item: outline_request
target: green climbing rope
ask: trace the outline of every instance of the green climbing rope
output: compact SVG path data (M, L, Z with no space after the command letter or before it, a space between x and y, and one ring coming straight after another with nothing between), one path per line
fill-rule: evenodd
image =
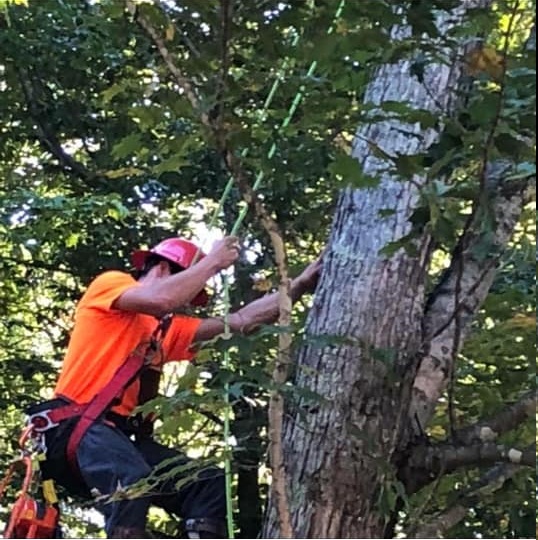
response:
M223 437L226 454L224 463L225 469L225 487L226 497L228 538L233 539L234 535L231 460L229 455L230 445L230 417L229 394L229 383L225 382L224 395L225 405L224 414ZM234 184L234 177L230 176L224 189L218 204L208 224L208 231L214 227L223 209L224 204ZM291 121L304 95L305 86L301 86L291 103L286 116L277 130L279 132L287 127ZM224 333L229 334L229 325L228 321L230 304L229 297L229 283L228 276L224 273L223 278L224 326ZM264 118L282 79L278 75L273 83L261 110ZM248 211L247 205L243 205L229 235L236 235ZM328 35L333 32L335 23L339 18L345 5L345 0L341 0L339 4L327 33ZM257 191L266 174L261 170L257 174L252 189ZM230 359L229 350L224 350L223 367L227 370L230 366ZM306 77L312 76L317 66L317 61L313 60L307 71ZM278 146L273 142L270 147L267 154L268 159L273 158ZM287 58L279 71L285 72L288 66ZM243 158L247 156L249 150L245 148L239 155ZM296 45L300 39L297 33L292 42L292 46Z

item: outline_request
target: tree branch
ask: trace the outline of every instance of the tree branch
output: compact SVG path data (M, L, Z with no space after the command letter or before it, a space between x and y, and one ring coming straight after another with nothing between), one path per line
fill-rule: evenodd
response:
M435 516L432 520L415 530L409 537L416 538L442 538L446 536L446 532L464 519L471 507L476 505L477 501L481 495L494 492L503 487L504 483L521 470L519 466L507 463L495 466L486 473L476 482L458 494L456 501L451 507Z
M273 247L280 280L278 301L279 313L279 325L283 328L288 328L291 323L292 300L290 294L290 280L288 275L286 249L282 233L278 224L272 217L258 197L252 187L246 182L241 164L230 149L225 149L224 156L226 164L237 184L245 201L253 208L257 216L270 238ZM288 485L282 446L283 420L284 414L284 400L279 390L273 390L270 395L268 415L269 423L268 428L272 475L272 491L278 516L280 538L294 538L294 534L289 507L287 489ZM277 387L281 386L286 382L291 361L291 352L292 340L290 332L280 332L278 338L278 357L273 369L272 378Z
M451 440L431 446L427 441L414 447L400 472L400 477L409 493L413 493L445 474L452 472L458 468L471 465L480 465L497 461L510 461L524 465L534 466L536 456L528 449L522 452L514 448L507 448L494 442L500 435L517 428L522 422L535 415L536 405L536 390L532 390L523 394L517 402L506 407L495 415L489 418L463 428L453 433Z
M415 471L426 470L430 477L436 477L440 474L448 474L462 467L487 465L499 462L508 462L513 464L534 467L536 463L535 446L529 447L522 451L516 448L492 443L476 443L468 445L455 445L448 442L435 445L422 445L414 447L408 461L408 467Z
M523 208L532 196L534 177L512 184L505 180L513 165L505 161L496 161L487 167L487 182L490 199L488 207L479 207L473 215L455 250L449 267L428 300L424 318L424 340L429 344L428 353L422 361L415 379L411 416L418 422L417 430L424 429L438 400L447 386L454 360L470 330L471 322L487 295L495 276L497 265L512 235ZM495 221L491 231L483 231L483 224L488 221Z
M415 378L410 414L415 431L420 435L430 418L437 402L452 378L455 359L470 329L470 324L487 295L495 276L497 266L518 221L524 206L535 194L535 175L513 181L507 179L515 164L507 160L489 161L489 148L485 155L480 176L480 194L473 213L464 230L454 251L451 263L428 300L425 311L423 329L427 353L421 362ZM536 50L535 24L524 48L528 51ZM493 223L490 232L483 224Z
M227 87L227 82L230 60L229 55L230 25L231 25L233 0L220 0L220 24L221 30L220 34L221 46L221 57L219 73L216 88L216 113L214 121L215 131L220 133L222 129L223 118L224 114L224 97Z
M139 6L132 0L126 0L126 6L134 21L150 36L165 64L176 82L189 101L194 110L198 112L202 123L207 127L212 127L207 113L201 110L199 99L194 86L188 78L184 76L182 72L176 64L163 38L155 27L151 23L148 18L143 15Z
M536 411L536 404L537 390L535 389L524 393L517 402L507 407L488 419L481 421L458 430L453 433L453 439L461 444L471 444L477 442L493 442L500 435L514 429L527 419L533 417Z
M40 142L59 162L62 166L77 177L85 181L98 178L93 172L89 170L81 163L65 152L55 133L45 119L41 111L37 105L38 101L35 95L35 90L31 80L31 76L25 69L18 69L17 72L27 107L30 114L37 126L37 137Z

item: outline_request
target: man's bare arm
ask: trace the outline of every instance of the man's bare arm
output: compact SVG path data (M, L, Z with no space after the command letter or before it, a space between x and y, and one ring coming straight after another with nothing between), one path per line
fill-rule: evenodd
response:
M233 237L226 237L216 243L212 250L203 258L189 268L172 275L167 275L167 262L160 263L159 268L153 272L153 277L145 279L136 285L125 290L114 302L112 306L115 309L145 313L159 318L180 308L187 305L204 287L207 281L217 273L233 264L238 256L237 239Z
M234 333L249 334L261 325L275 322L278 318L279 313L278 292L273 292L255 300L229 315L228 322L230 331ZM321 258L312 263L296 278L292 280L290 287L290 293L293 304L305 293L314 291L321 267ZM209 340L224 332L224 321L219 318L209 318L202 321L195 335L194 341L199 342Z

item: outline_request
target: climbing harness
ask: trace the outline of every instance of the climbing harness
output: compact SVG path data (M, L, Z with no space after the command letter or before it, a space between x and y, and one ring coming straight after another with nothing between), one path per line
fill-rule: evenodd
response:
M76 455L78 446L84 435L93 423L104 416L124 390L139 375L141 379L140 390L141 403L156 397L160 372L150 367L171 324L173 315L169 313L160 320L146 347L139 347L132 352L118 369L107 385L89 402L85 404L71 403L62 398L42 404L49 407L29 414L26 426L19 441L22 455L11 464L5 477L0 486L0 500L18 467L24 469L24 478L20 492L13 506L4 538L60 538L58 499L52 479L47 477L45 432L60 425L64 420L77 419L68 439L66 450L66 458L72 471L80 475ZM43 501L36 499L29 493L33 483L34 469L34 460L38 463L42 478L41 488ZM131 426L141 428L153 422L153 417L136 415ZM33 449L28 448L28 442L33 442ZM54 401L57 406L50 406Z
M173 315L169 314L161 318L151 337L147 347L138 347L131 353L117 370L105 387L86 404L68 403L59 407L43 410L30 415L28 421L35 432L41 433L59 425L62 421L73 418L79 418L69 437L66 452L67 460L72 470L79 473L76 452L80 442L91 425L109 411L114 402L136 377L146 368L148 374L152 371L149 367L155 355L171 324ZM141 389L146 394L143 398L147 401L157 395L158 381L155 385L155 377L151 377L151 389L149 390L141 383Z
M13 461L0 485L0 501L19 467L23 472L22 485L12 508L5 531L3 533L3 538L62 538L59 522L60 512L55 487L52 479L46 477L44 464L46 460L46 449L43 435L35 433L30 425L25 428L19 441L21 455ZM34 486L34 471L40 468L41 484L41 489L38 499L30 492ZM33 448L28 448L29 440L33 443Z

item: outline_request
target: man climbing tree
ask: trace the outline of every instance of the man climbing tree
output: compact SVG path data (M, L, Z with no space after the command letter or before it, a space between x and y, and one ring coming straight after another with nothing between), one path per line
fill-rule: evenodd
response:
M165 361L192 359L197 343L213 338L225 330L225 322L219 318L202 319L170 314L187 305L205 305L209 299L204 287L207 280L236 262L239 250L237 237L229 236L217 242L206 256L194 244L182 238L168 238L150 250L137 250L132 257L138 280L126 272L108 271L98 276L88 287L77 308L74 328L52 400L34 406L28 411L35 430L45 432L48 462L57 481L74 493L99 496L99 509L105 514L107 535L111 538L146 538L145 528L148 508L153 503L182 518L187 538L227 538L225 526L226 505L223 472L213 467L202 470L195 480L184 483L180 489L176 489L177 475L159 484L158 492L139 498L126 498L112 502L106 498L117 490L127 488L148 475L156 465L166 460L169 468L188 462L184 455L160 444L152 438L151 419L130 416L136 406L156 396L160 372ZM247 333L259 325L274 321L278 313L278 298L275 292L258 299L229 315L228 324L231 332ZM321 262L315 260L291 283L291 296L294 301L315 287ZM128 365L138 358L142 361L134 373L125 374Z
M535 475L523 466L534 465L534 406L535 308L535 217L528 203L535 199L535 45L527 38L535 20L534 0L455 0L371 2L254 2L243 0L206 2L74 1L39 0L1 10L0 84L3 127L0 221L2 298L0 377L3 440L0 454L9 455L21 404L42 400L66 333L65 314L82 286L101 269L120 264L141 236L158 242L163 221L180 231L199 219L198 209L215 207L230 193L218 217L222 230L235 230L236 205L246 211L245 239L257 256L252 266L236 273L230 299L233 304L266 289L250 278L261 274L271 287L277 266L284 300L288 268L305 265L301 253L327 244L323 273L306 326L299 316L290 322L287 298L280 303L278 347L268 334L243 341L210 384L198 380L196 393L177 388L160 433L195 451L229 420L220 408L209 422L204 414L212 396L229 396L232 413L230 432L239 443L230 454L237 536L258 538L264 506L268 508L262 537L376 538L385 536L528 537L534 530ZM297 319L304 332L293 344L289 330ZM203 434L197 440L185 441L192 425ZM94 524L74 524L89 532ZM111 230L118 241L109 249ZM169 530L165 519L155 526Z

